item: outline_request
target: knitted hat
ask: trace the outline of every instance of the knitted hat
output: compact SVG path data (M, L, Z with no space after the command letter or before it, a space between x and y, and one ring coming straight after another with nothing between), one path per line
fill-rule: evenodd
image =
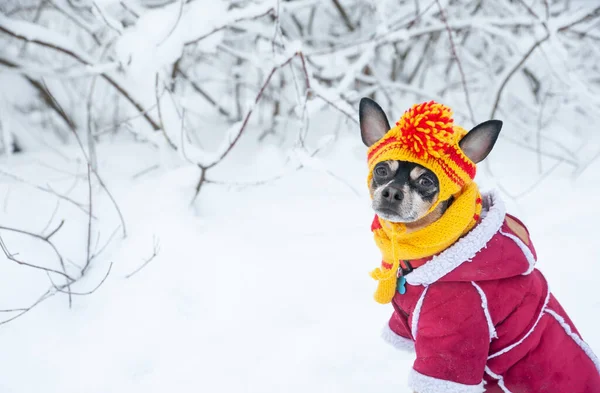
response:
M468 132L454 123L451 109L433 101L414 105L405 112L399 121L378 141L368 148L368 163L369 169L368 184L371 185L373 168L380 162L390 160L408 161L419 164L435 173L439 181L440 191L437 203L430 207L430 212L441 202L460 192L466 186L472 182L476 173L476 165L463 152L459 146L459 142Z

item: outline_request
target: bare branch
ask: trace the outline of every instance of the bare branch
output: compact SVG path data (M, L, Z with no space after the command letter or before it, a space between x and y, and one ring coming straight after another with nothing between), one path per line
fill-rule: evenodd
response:
M240 128L226 150L210 164L204 166L204 169L209 169L215 166L225 158L232 150L239 140L245 130L248 123L256 106L261 99L274 74L281 68L285 66L293 60L299 53L294 53L294 54L281 63L274 66L269 73L256 96L253 104L247 112L243 120Z
M62 287L54 286L54 287L58 292L65 293L69 295L85 296L90 295L97 291L103 284L108 277L112 269L113 263L111 262L108 269L106 273L99 283L92 290L85 292L74 292L70 290L66 290L66 292Z
M275 10L271 7L265 10L263 9L257 9L257 13L249 13L245 15L233 19L220 24L214 28L210 31L192 40L185 43L185 45L189 45L194 44L212 35L213 34L230 26L233 26L243 21L252 20L260 18L268 15L272 15Z
M445 26L448 33L452 54L455 60L459 70L465 96L465 100L469 111L470 117L472 124L477 124L472 107L466 82L466 79L462 64L458 56L451 29L446 18L445 13L439 1L440 0L436 0L440 13L440 17Z
M12 254L8 249L1 236L0 237L0 247L7 258L8 259L18 264L36 269L50 273L54 273L62 276L70 281L74 281L75 280L65 273L57 270L36 265L20 260L15 257L16 254ZM49 242L44 239L38 235L33 234L26 231L8 227L0 226L0 230L5 230L28 235L45 241L49 244L51 244L53 249L56 250L54 246ZM60 257L61 262L63 257Z
M154 241L153 252L151 256L145 260L141 266L136 269L131 273L128 274L124 277L127 279L131 277L136 274L149 264L153 259L155 259L160 251L160 244L158 240L154 236Z
M159 94L159 73L156 73L155 80L155 90L156 104L159 116L160 128L166 140L172 149L178 150L176 145L174 143L169 137L167 133L163 119L160 101L161 97ZM166 86L165 89L166 91Z
M118 214L121 221L123 232L124 239L127 235L127 233L124 219L120 209L116 201L96 169L91 167L89 158L85 151L83 144L79 136L75 130L73 130L73 134L77 142L88 165L96 177L101 186L104 190L110 199ZM60 105L54 96L49 90L47 86L44 84L46 89L56 104L56 105L60 107Z
M0 169L0 174L10 178L21 183L25 184L38 190L43 192L48 193L60 199L68 202L73 205L86 214L88 214L88 210L86 209L84 205L64 195L62 195L47 187L40 186L30 182L17 176Z
M550 35L546 34L542 39L537 40L527 52L510 70L506 75L502 81L499 88L498 88L489 118L493 119L496 113L503 92L508 82L512 77L523 65L527 60L540 45L544 42L549 39Z
M355 30L355 28L348 15L344 8L339 1L340 0L332 0L336 9L337 9L345 24L351 32Z

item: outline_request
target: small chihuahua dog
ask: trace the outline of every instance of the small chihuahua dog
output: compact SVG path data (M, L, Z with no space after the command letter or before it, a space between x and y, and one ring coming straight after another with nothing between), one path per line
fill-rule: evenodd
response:
M500 120L488 120L474 127L459 140L454 139L446 145L436 144L438 136L446 137L441 127L454 127L450 109L433 101L415 105L402 116L397 128L391 129L384 111L373 100L362 98L359 109L361 137L371 154L372 181L369 185L375 217L371 227L382 253L381 266L370 274L379 282L375 300L383 304L392 303L393 313L381 336L397 349L417 352L408 382L411 388L419 393L600 393L600 361L580 336L575 326L552 293L544 276L536 267L536 254L528 231L521 221L507 213L499 195L495 192L480 193L475 183L465 183L461 191L448 196L446 177L461 180L453 169L479 163L487 157L497 141L502 125ZM396 226L403 230L401 241L386 234ZM392 160L388 157L407 157L430 166L432 170L413 162ZM435 153L422 159L414 154L430 148ZM464 230L459 226L466 216L471 226ZM473 169L469 175L471 181L476 173ZM471 211L473 205L481 214Z

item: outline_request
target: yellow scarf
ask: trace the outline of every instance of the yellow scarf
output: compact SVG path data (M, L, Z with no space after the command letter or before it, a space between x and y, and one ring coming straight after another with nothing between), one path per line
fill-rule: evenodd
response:
M376 301L383 304L390 303L396 291L397 279L397 272L400 265L400 260L413 260L436 255L450 246L474 227L478 220L481 212L481 197L476 183L471 183L456 195L453 202L440 219L424 228L414 232L407 233L406 226L401 223L394 223L378 218L380 226L373 230L376 243L382 254L382 267L377 268L369 274L379 282L374 296Z

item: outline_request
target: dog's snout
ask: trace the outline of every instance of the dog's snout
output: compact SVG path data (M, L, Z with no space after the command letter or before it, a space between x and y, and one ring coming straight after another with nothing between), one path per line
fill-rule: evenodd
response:
M403 194L402 190L396 187L392 186L389 186L383 190L382 193L383 198L390 202L398 202L402 200L403 198Z

